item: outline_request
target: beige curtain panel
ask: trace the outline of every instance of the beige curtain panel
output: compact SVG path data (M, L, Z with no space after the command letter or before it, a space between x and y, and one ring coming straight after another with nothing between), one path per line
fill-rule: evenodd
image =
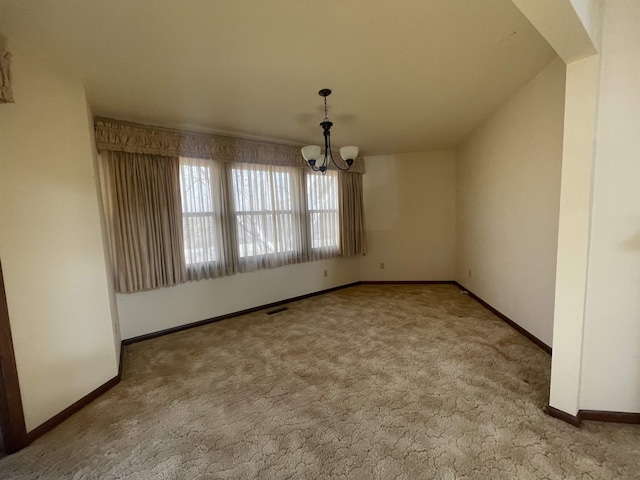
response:
M11 82L11 73L10 69L11 59L11 54L8 52L0 52L0 103L14 103L14 100Z
M186 282L186 272L183 250L182 219L179 177L179 158L120 152L101 152L103 164L106 195L105 206L110 222L111 249L114 266L117 291L123 293L147 290Z
M339 184L341 236L341 254L344 256L350 256L360 254L366 254L367 250L363 200L363 190L362 175L345 172L339 173Z

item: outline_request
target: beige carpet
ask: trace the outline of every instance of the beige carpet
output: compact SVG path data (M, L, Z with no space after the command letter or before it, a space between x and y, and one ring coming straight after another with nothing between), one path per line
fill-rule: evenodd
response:
M92 478L171 479L213 478L230 479L346 478L359 479L433 478L448 479L640 479L640 426L586 422L580 430L542 413L547 400L550 357L452 285L381 286L363 285L289 304L289 310L270 316L260 312L128 346L125 351L123 382L23 451L0 460L0 479Z

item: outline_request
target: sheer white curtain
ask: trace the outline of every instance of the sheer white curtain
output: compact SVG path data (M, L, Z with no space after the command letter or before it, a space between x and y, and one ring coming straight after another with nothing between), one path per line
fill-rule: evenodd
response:
M236 163L227 165L229 180L229 187L232 192L232 214L231 222L234 227L237 252L237 270L243 272L274 267L304 261L305 257L303 246L305 241L301 226L304 190L302 170L298 168Z
M209 159L203 159L180 157L180 187L182 210L182 225L185 261L189 280L196 280L221 276L227 272L227 266L223 240L225 228L223 224L225 197L223 190L222 173L222 168L219 163Z
M306 178L308 222L310 226L310 237L311 259L315 260L337 256L339 252L340 235L339 218L338 171L328 171L325 176L315 172L307 171Z

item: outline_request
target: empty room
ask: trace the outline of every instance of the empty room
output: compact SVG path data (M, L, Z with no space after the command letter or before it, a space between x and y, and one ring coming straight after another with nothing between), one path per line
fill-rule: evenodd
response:
M247 478L640 479L640 134L640 2L633 0L270 0L210 1L0 0L0 479L117 478L144 479Z

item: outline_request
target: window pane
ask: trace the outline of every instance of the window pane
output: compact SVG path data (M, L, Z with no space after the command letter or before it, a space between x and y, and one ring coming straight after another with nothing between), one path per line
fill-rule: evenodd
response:
M308 210L338 210L338 197L337 172L332 171L326 173L326 175L307 173L307 184L309 193L308 198Z
M203 263L218 260L218 254L216 246L216 242L212 241L216 236L216 227L213 216L208 217L204 216L183 216L183 231L185 260L187 265L197 263Z
M180 172L180 184L182 200L182 208L183 212L213 212L213 203L211 177L211 173L210 169L203 165L183 163L191 159L181 159Z
M292 212L292 172L286 167L267 167L252 165L247 165L242 167L232 168L232 184L237 224L238 247L240 257L246 257L275 254L294 251L296 247L297 232Z
M216 162L208 160L189 158L180 158L180 183L183 223L184 254L186 266L221 261L220 222L220 210L218 197L220 185L218 166Z
M338 247L339 237L338 194L338 179L337 172L331 171L324 175L313 173L307 173L307 203L311 221L311 240L312 248Z
M338 243L338 212L325 212L321 213L317 212L310 212L311 220L312 248L331 247L337 247Z

